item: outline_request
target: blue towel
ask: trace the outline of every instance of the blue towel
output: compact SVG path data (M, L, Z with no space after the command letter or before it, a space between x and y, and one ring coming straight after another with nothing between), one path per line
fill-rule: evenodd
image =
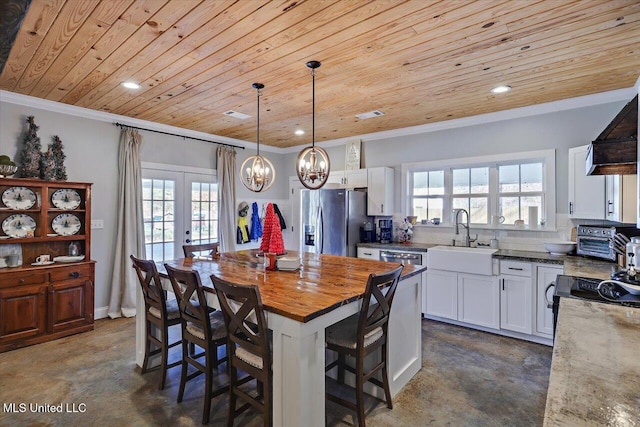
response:
M253 202L252 205L251 228L250 233L250 240L257 240L262 237L263 231L261 222L259 217L258 208L257 202Z

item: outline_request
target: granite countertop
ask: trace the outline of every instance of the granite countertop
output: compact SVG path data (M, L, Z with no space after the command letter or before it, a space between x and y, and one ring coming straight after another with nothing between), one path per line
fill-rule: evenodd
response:
M544 426L636 426L640 416L640 343L638 336L640 329L640 309L562 297L561 302L545 411Z
M546 252L500 249L493 256L498 259L505 259L539 263L563 265L565 275L588 277L596 278L604 280L610 278L612 273L622 268L614 263L609 261L573 255L553 255ZM358 243L357 247L364 247L381 249L399 250L421 252L427 252L429 248L442 245L434 244L412 243L408 244L398 243L385 244L377 243Z

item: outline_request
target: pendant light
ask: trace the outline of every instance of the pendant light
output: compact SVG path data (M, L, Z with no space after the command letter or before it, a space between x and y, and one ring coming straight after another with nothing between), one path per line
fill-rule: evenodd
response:
M252 87L257 90L257 151L256 155L251 156L244 161L240 169L240 174L241 180L245 187L251 191L256 192L264 191L270 188L275 180L275 170L272 163L266 158L260 155L259 149L260 141L260 99L264 85L260 83L253 83Z
M300 181L307 189L319 189L326 183L329 176L330 168L330 164L329 157L326 151L320 147L315 147L315 69L319 68L321 63L317 61L310 61L305 64L311 69L312 81L312 146L305 148L299 153L296 164L297 174Z

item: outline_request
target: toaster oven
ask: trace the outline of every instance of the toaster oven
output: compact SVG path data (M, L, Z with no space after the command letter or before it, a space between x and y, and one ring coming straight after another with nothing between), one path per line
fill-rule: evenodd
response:
M577 231L577 244L576 253L579 255L585 255L613 261L617 261L617 255L614 249L614 238L617 233L623 234L629 238L635 236L640 235L640 230L631 226L618 227L614 226L579 225Z

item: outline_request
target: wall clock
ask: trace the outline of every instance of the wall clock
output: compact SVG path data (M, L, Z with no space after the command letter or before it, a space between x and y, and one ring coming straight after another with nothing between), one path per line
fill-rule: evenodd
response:
M2 194L2 201L7 208L18 210L24 210L29 209L35 205L36 201L36 194L30 189L26 187L8 187Z
M53 193L52 198L52 202L55 207L60 209L67 210L76 209L80 205L81 201L80 194L76 190L72 189L59 189Z
M75 215L66 213L58 215L53 219L52 224L52 228L58 235L65 236L77 234L80 229L81 225L80 219Z
M2 223L2 229L6 235L16 238L22 238L26 237L30 232L34 232L36 227L36 223L34 219L27 215L23 214L15 214L6 218Z

